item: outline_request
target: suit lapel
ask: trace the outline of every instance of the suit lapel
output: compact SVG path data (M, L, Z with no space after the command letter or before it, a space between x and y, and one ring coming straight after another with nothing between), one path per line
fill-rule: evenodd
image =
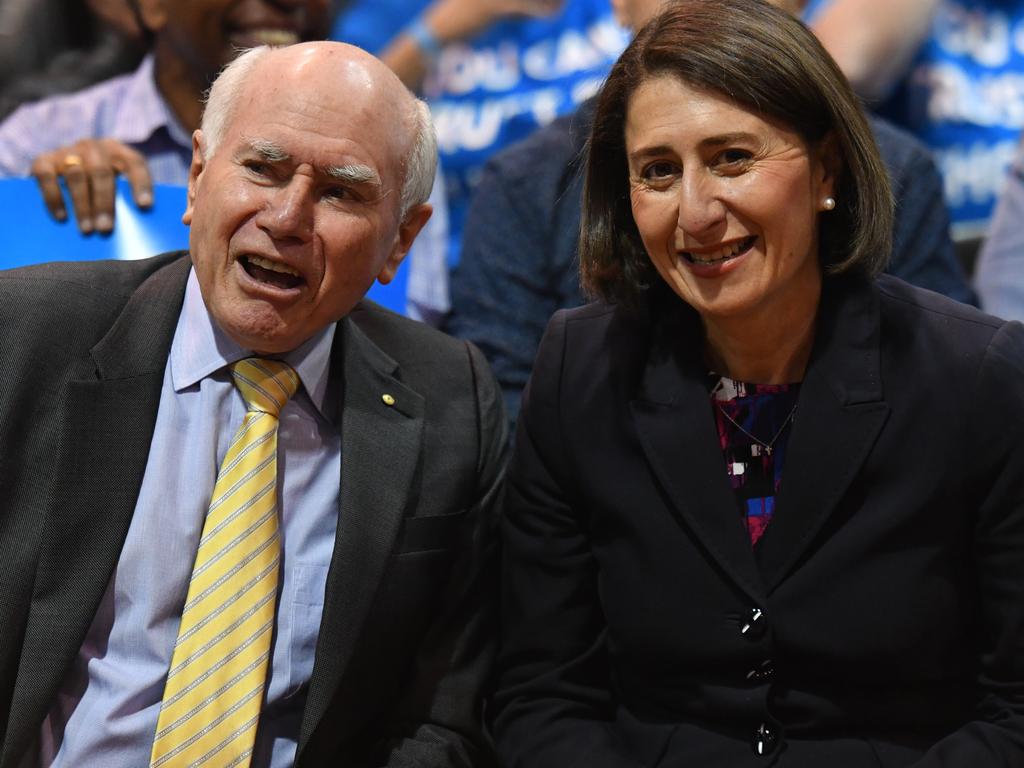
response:
M800 393L774 516L757 549L758 562L769 592L778 586L808 549L862 467L890 411L883 399L880 365L878 295L872 286L864 281L839 279L826 282L821 303L815 346Z
M735 496L728 482L709 398L706 369L692 351L701 349L702 337L699 322L692 317L656 330L638 395L631 405L634 422L647 459L685 526L697 537L717 564L755 601L761 599L763 589L745 528L742 523Z
M421 451L424 399L400 381L396 363L368 338L350 316L341 321L332 354L330 379L331 397L342 406L336 424L342 436L342 465L338 531L327 583L323 615L299 742L300 753L325 714L343 680L390 557L403 518L412 499L410 494ZM360 702L344 699L342 705L353 708L350 716L331 719L341 727L361 721L356 710ZM393 397L393 405L386 404L384 394Z
M51 471L54 478L43 524L38 568L10 716L3 765L7 766L31 742L93 619L121 551L141 485L157 411L165 364L179 312L190 262L182 258L152 274L132 296L108 333L81 363L79 376L68 383L64 403L64 429Z

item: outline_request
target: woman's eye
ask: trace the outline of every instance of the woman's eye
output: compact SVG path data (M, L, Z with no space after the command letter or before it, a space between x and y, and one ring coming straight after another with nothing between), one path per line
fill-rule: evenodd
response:
M666 161L659 161L650 164L644 168L642 175L644 179L653 181L662 180L675 174L676 170L675 165Z
M743 164L751 158L751 154L748 151L739 149L726 149L717 156L717 160L718 164L728 166L735 166Z

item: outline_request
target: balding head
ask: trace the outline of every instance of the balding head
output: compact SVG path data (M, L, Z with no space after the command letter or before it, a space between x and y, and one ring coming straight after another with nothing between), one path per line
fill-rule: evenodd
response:
M380 138L389 141L401 171L401 209L403 213L428 200L436 171L437 145L429 109L423 101L416 98L391 70L378 59L360 48L342 43L320 41L275 48L263 46L246 51L224 68L210 90L201 124L207 156L216 151L241 101L253 98L256 92L273 99L273 89L304 89L322 100L334 99L345 104L346 108L367 115L381 115Z
M374 281L390 282L432 209L425 203L433 179L436 151L431 124L419 102L381 62L353 46L320 42L275 49L257 48L238 57L214 83L201 129L195 132L185 222L191 225L190 252L206 305L219 326L240 346L264 355L292 350L350 311Z

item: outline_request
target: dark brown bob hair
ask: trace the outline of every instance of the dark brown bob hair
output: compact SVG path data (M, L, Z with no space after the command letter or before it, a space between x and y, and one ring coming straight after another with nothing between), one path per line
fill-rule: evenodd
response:
M796 18L762 0L673 0L638 34L613 67L597 101L586 166L580 248L582 282L588 293L609 301L638 306L647 287L660 280L648 258L632 216L624 132L628 101L642 83L662 75L674 76L691 87L720 94L766 119L777 121L801 136L811 148L832 134L842 162L836 193L837 208L820 216L819 247L824 274L849 273L876 274L885 266L891 248L893 205L888 175L859 101L840 70L812 33Z

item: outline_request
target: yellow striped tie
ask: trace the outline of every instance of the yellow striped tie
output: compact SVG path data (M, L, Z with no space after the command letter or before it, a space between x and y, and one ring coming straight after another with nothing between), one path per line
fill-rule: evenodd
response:
M249 766L262 703L274 625L280 553L278 525L276 455L279 412L299 386L298 376L290 367L277 361L251 358L234 363L231 374L248 407L247 413L222 462L201 537L161 705L150 764L152 768L174 768L204 765L222 767Z

